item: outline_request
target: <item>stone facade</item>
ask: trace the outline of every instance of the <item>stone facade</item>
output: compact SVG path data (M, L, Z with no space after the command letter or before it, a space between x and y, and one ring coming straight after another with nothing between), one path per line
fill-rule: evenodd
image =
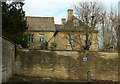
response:
M82 82L83 80L83 82L87 81L87 72L90 71L91 71L92 79L103 80L118 80L118 53L98 52L88 52L70 51L59 51L41 50L35 50L23 49L19 49L18 51L17 49L16 65L16 74L25 76L36 77L46 77L62 79L78 79ZM84 56L85 57L87 57L87 61L83 61Z
M98 43L97 40L98 42L97 35L99 33L93 33L92 43L90 47L90 51L98 51L98 45L97 47Z
M40 49L40 46L41 44L39 35L41 34L44 35L44 41L47 41L49 46L48 46L50 50L50 44L54 42L57 43L57 50L70 50L75 49L73 50L78 50L84 45L81 43L80 45L79 34L81 37L81 41L82 41L82 37L84 33L85 35L86 30L84 29L89 28L89 33L92 33L93 35L92 42L92 46L91 44L90 50L95 51L97 51L97 35L98 31L96 30L90 30L93 29L89 27L84 24L77 18L73 15L73 11L72 9L68 9L68 17L67 22L65 18L62 18L62 24L60 25L55 24L54 22L54 18L52 17L26 17L27 19L28 26L28 30L26 32L29 36L29 34L33 35L33 40L32 42L28 42L28 47L31 49ZM74 44L73 46L69 45L67 45L67 35L70 33L72 33L75 38L74 39Z
M57 43L57 48L58 50L72 50L73 47L73 50L80 50L80 46L82 47L82 50L83 50L83 45L80 45L79 34L80 34L81 41L82 43L81 44L83 43L82 41L83 41L83 35L85 34L84 32L59 32L56 36L55 40L56 40L56 43ZM97 49L97 33L93 33L93 39L92 39L92 43L90 47L90 51L97 51L98 49ZM67 40L69 40L67 39L67 36L70 33L74 35L73 40L75 41L73 43L75 44L73 46L72 45L69 45L67 44ZM90 38L90 37L89 37ZM62 46L61 45L62 45Z
M29 47L29 49L40 49L40 46L42 42L40 42L40 38L39 35L44 35L44 43L46 41L48 42L48 48L50 48L51 43L53 43L55 41L53 35L54 35L54 32L28 32L28 34L33 34L34 36L33 37L34 37L33 42L28 42L28 47ZM52 39L51 38L52 38ZM49 41L49 42L48 41Z

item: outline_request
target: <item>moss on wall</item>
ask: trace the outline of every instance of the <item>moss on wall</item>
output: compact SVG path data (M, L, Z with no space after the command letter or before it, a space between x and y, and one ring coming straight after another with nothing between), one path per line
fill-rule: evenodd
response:
M69 51L59 51L41 50L29 50L19 49L17 55L20 59L19 59L15 61L19 61L21 65L17 65L20 66L20 70L17 74L21 75L37 77L49 77L65 79L78 79L82 81L87 81L87 71L91 71L93 80L94 79L99 79L103 80L103 77L105 80L109 80L113 79L116 80L118 79L117 74L118 64L117 66L118 58L118 53L114 53L100 52L87 52ZM83 57L87 57L87 61L83 61Z

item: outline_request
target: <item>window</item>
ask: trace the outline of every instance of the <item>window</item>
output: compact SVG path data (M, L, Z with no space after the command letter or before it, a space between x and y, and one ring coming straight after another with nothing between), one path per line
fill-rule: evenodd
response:
M28 39L29 42L33 42L33 34L29 34Z
M73 22L74 27L75 26L79 26L79 20L78 19L74 19Z
M83 34L83 39L82 37L83 43L84 47L86 43L86 34Z
M44 28L46 25L47 24L43 24Z
M44 35L42 34L39 35L40 42L44 42Z
M67 45L71 45L72 44L73 46L73 34L68 34L67 37Z

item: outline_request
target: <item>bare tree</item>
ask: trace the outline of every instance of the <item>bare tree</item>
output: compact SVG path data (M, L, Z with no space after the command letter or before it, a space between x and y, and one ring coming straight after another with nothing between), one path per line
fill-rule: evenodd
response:
M115 12L113 12L112 6L111 9L109 12L106 12L106 11L102 13L102 17L101 22L100 24L102 25L98 27L100 27L100 33L98 35L100 39L98 40L102 42L99 43L102 45L102 50L107 51L111 50L112 48L114 52L115 48L116 50L117 44L117 35L118 37L117 32L117 13Z
M75 5L74 6L77 16L82 22L86 25L84 29L86 30L85 34L86 32L86 43L85 41L86 44L85 49L88 50L89 50L90 46L92 42L93 32L97 27L97 26L101 21L102 17L100 16L102 16L103 8L102 4L95 2L80 2L79 4Z
M80 19L78 20L81 20L83 24L85 24L84 28L86 31L85 30L86 35L85 48L87 50L89 50L90 46L92 42L93 32L96 28L97 29L99 30L98 37L98 41L101 48L102 46L103 50L107 50L107 51L111 49L111 47L114 51L115 50L117 46L118 35L117 24L117 12L112 9L112 6L111 9L109 12L107 12L102 4L103 3L91 2L80 2L79 4L75 5L74 6L76 13L76 17ZM80 37L78 42L78 40L75 40L79 38L75 37L74 38L74 42L78 43L79 46L80 44L80 50L82 49L83 45L82 39Z
M105 31L107 32L106 30L108 30L106 28L108 28L108 19L107 19L107 14L106 11L103 12L102 15L101 15L102 19L101 19L101 23L99 24L100 29L99 29L99 34L98 34L98 37L99 37L98 41L100 43L100 45L103 45L102 47L104 47L105 48L106 45L106 36L108 35L105 33ZM106 35L106 36L105 36Z
M114 12L111 6L111 10L109 15L110 23L111 23L110 28L111 31L110 32L111 35L110 38L111 36L110 43L111 46L109 46L115 50L117 46L117 30L116 32L117 24L117 20L118 22L117 16L117 12Z
M99 23L101 19L101 15L103 10L103 5L99 3L95 2L81 2L77 5L74 5L77 16L80 20L88 26L90 26L94 29L95 29L97 24Z

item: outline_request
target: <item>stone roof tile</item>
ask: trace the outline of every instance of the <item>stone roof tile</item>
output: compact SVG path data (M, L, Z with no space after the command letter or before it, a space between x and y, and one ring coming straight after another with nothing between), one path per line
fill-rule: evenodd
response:
M36 31L55 31L55 28L54 17L38 17L26 16L27 21L28 25L28 31L33 31L31 30Z

